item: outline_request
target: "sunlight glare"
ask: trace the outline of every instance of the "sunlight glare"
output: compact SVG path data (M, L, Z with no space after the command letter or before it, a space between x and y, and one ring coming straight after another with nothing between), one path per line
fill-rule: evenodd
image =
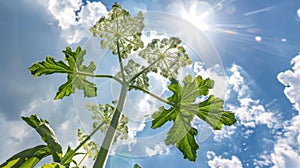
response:
M287 42L287 39L286 38L282 38L281 41L282 42Z
M260 36L256 36L255 39L256 42L261 42L262 41L262 37Z
M185 3L179 3L181 2L174 3L168 6L168 10L172 12L173 13L175 13L183 18L188 21L195 25L195 26L201 30L207 30L209 29L209 25L207 23L208 19L211 19L208 17L212 14L213 10L213 7L207 2L202 1L198 1L191 4L190 8L186 8Z
M233 3L237 0L220 0L220 2L213 4L203 1L195 1L197 0L187 3L187 1L183 1L175 2L167 6L167 11L169 12L178 15L184 19L188 21L194 25L199 29L204 32L210 32L220 33L227 36L232 36L241 41L246 40L253 40L253 37L256 42L262 42L262 37L254 35L261 30L255 28L255 24L215 24L217 18L215 14L223 10L228 15L233 15L237 13L237 9ZM268 8L263 8L253 11L251 11L243 15L252 15L260 13L270 11L274 7L266 7ZM300 14L300 8L299 11Z
M206 24L206 22L209 18L213 9L211 5L208 3L203 1L199 1L192 4L188 14L185 18L197 26L199 29L204 30L208 30L209 28L208 24Z

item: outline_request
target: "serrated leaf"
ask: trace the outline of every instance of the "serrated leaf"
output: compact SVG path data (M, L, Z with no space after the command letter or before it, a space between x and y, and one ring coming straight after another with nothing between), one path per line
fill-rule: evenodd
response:
M171 80L176 79L178 74L178 70L181 68L191 64L192 62L182 46L180 38L172 37L169 39L165 38L161 40L157 39L153 39L152 42L149 43L146 48L139 52L139 56L147 60L149 64L154 64L150 70L157 73L159 69L161 75Z
M153 120L152 119L152 124L151 128L158 128L165 124L168 121L174 121L176 119L177 115L176 109L174 108L166 109L163 107L159 107L159 111L155 112L152 116Z
M221 130L222 128L222 124L227 125L231 125L236 122L236 120L233 113L226 111L224 111L223 106L224 102L223 100L219 98L215 98L214 96L210 96L208 99L200 103L199 106L197 116L208 123L216 130Z
M51 153L49 147L45 145L40 145L35 147L27 149L16 154L10 158L4 163L0 165L1 168L31 168L35 166L40 160L50 155L51 155Z
M75 89L84 90L84 97L93 97L97 95L97 91L96 84L90 82L86 79L87 75L85 74L91 74L95 71L96 67L93 61L87 66L83 65L83 58L87 51L81 49L79 46L74 53L69 46L65 48L67 49L62 52L65 54L65 59L68 64L67 66L63 61L55 61L55 59L49 56L47 56L45 61L34 63L29 69L34 76L37 77L43 75L47 75L55 73L67 73L67 82L60 86L56 95L54 99L61 99L65 96L68 96L75 92Z
M129 81L131 79L146 67L142 67L132 59L130 59L127 64L128 65L124 66L125 77L126 81ZM129 83L132 85L134 85L144 89L148 89L149 83L149 79L147 75L147 73L150 71L145 71L145 72L141 74L136 78L132 81ZM121 71L117 73L116 74L115 76L120 79L122 79L122 75Z
M35 115L31 115L30 117L21 117L26 123L32 127L38 132L42 139L47 145L49 148L52 155L53 159L55 162L59 162L61 161L62 153L62 148L58 141L57 140L53 131L49 125L48 121L39 118Z
M198 133L197 129L191 127L191 120L193 120L189 117L179 116L181 117L176 117L176 118L173 125L169 131L167 135L167 137L165 141L166 145L175 144L178 149L184 154L184 158L188 158L189 160L194 161L196 160L196 152L199 148L199 147L195 140L194 135L195 137Z
M104 133L106 132L109 127L110 123L112 119L113 114L115 110L115 102L114 100L112 104L104 104L106 105L89 103L86 104L87 108L91 113L92 111L93 127L94 129L98 127L98 126L102 124L102 125L99 130ZM127 139L128 137L128 125L127 127L128 122L128 118L124 115L122 114L116 131L113 142L114 144L119 138L122 139Z
M34 76L37 77L43 75L47 75L55 73L71 73L73 72L69 70L71 69L62 61L60 61L56 62L55 59L49 56L47 56L45 61L37 63L32 65L29 69Z
M231 125L236 122L233 113L223 110L223 106L224 102L220 99L213 96L209 96L208 99L202 102L198 103L196 101L198 97L205 96L209 93L209 89L213 87L214 82L209 79L204 79L200 76L198 76L193 80L191 75L187 75L183 81L183 87L179 82L174 80L168 87L174 94L167 99L171 106L171 107L167 109L163 106L158 109L152 116L152 128L156 128L160 127L169 121L175 122L167 134L165 141L166 145L175 144L178 149L183 153L184 157L192 161L196 161L196 152L199 147L195 140L195 137L198 133L196 128L192 127L191 122L196 116L202 119L208 123L215 129L221 129L223 124L227 125Z
M121 53L121 58L127 58L130 53L144 47L143 41L141 39L142 32L144 28L144 18L142 12L140 12L134 17L131 16L129 12L124 9L116 2L111 9L106 17L101 17L96 23L90 30L93 35L102 38L101 43L101 48L107 47L111 49L113 54L118 54L118 46Z
M61 163L54 162L50 164L45 164L40 168L64 168L66 167L60 164Z

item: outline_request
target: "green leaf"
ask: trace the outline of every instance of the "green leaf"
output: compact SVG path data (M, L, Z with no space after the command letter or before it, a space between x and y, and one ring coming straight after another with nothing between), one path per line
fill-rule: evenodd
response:
M62 61L60 61L56 62L55 59L49 56L47 56L45 61L38 63L32 65L29 69L34 76L36 77L40 76L44 74L45 75L56 73L68 73L66 72L72 73L72 72L66 64Z
M67 49L62 52L65 54L65 59L68 65L67 65L62 61L55 61L55 59L49 56L47 56L45 61L34 63L29 69L34 76L37 77L43 75L47 75L55 73L67 73L67 82L60 86L56 95L54 99L61 99L65 96L68 96L75 92L75 89L84 90L84 97L93 97L97 95L97 91L96 84L90 82L86 79L87 75L92 75L96 68L96 67L93 61L87 66L83 65L83 58L87 51L81 49L79 46L74 53L69 46L65 48Z
M135 163L133 168L142 168L139 164Z
M25 150L16 154L9 159L4 163L0 165L1 168L32 168L42 159L46 157L51 154L49 147L45 145L41 145L31 148Z
M62 153L62 148L58 141L57 140L53 131L50 127L48 121L39 118L35 115L31 115L30 117L21 117L25 122L36 130L39 134L44 142L46 142L46 143L49 148L52 155L53 159L55 162L59 162L61 161Z
M184 158L188 158L189 160L194 161L196 160L196 150L200 148L199 147L195 140L194 135L195 137L198 133L197 129L191 127L191 122L192 118L181 116L180 117L176 117L176 118L173 125L169 131L167 135L167 137L165 141L166 145L175 144L178 149L184 154Z
M73 149L72 149L69 145L65 154L62 159L63 164L68 167L69 167L71 162L72 162L73 158L76 154ZM65 159L68 158L67 160Z
M134 60L130 59L127 64L124 68L125 73L125 77L126 81L129 81L131 79L145 68L146 67L142 67L137 63ZM150 71L147 71L141 74L136 78L132 81L129 83L132 85L134 85L144 89L148 89L149 83L149 79L147 75L147 73ZM120 70L115 76L120 79L122 79L122 74Z
M101 123L102 125L99 130L104 133L106 132L110 125L115 108L116 101L113 101L112 104L104 104L106 105L89 103L86 104L87 108L91 113L92 111L93 127L94 129L98 127ZM128 125L128 119L126 116L122 114L121 118L118 125L114 138L113 143L115 143L116 142L118 138L123 139L127 139L128 137L128 128L127 123Z
M226 125L230 125L229 126L236 122L236 120L233 113L226 111L223 110L223 106L224 102L223 100L219 98L215 98L214 96L210 96L208 99L203 102L202 101L199 105L199 110L197 114L197 116L208 123L216 130L221 130L222 128L222 124Z
M224 102L220 99L213 96L209 96L205 101L198 103L198 98L208 95L209 89L213 89L214 82L209 79L204 79L200 76L198 76L193 80L191 75L189 75L184 78L183 82L183 86L177 81L173 80L173 81L168 87L173 93L173 95L167 99L171 106L171 107L167 109L163 106L158 109L152 116L152 128L156 128L160 127L169 121L175 122L167 134L165 141L166 145L175 144L178 149L183 153L184 157L192 161L196 161L196 152L199 148L199 147L195 140L195 137L198 133L197 129L191 126L191 121L197 116L211 125L215 129L221 129L223 124L227 125L231 125L236 122L236 120L233 113L223 110L223 106Z
M50 164L45 164L40 168L64 168L66 167L58 163L54 162Z
M192 62L189 57L185 52L185 49L182 47L180 38L172 37L169 39L165 38L161 40L157 39L153 39L152 42L149 43L146 48L141 51L140 50L139 56L147 60L149 64L155 64L151 67L151 71L156 72L159 70L160 74L165 77L171 80L176 79L178 74L178 70L182 67L184 67L191 64Z
M131 16L129 12L124 9L116 2L112 7L107 17L101 17L96 23L90 30L93 35L102 38L101 43L101 48L107 47L111 49L113 54L118 55L118 46L121 53L121 58L127 58L130 53L139 49L144 47L143 41L141 39L142 32L144 28L144 18L142 12L140 12L134 17Z
M71 162L75 162L77 161L73 160L73 157L78 155L82 155L86 153L81 152L77 152L73 150L69 145L65 154L62 158L61 161L62 159L62 164L67 167L70 167Z

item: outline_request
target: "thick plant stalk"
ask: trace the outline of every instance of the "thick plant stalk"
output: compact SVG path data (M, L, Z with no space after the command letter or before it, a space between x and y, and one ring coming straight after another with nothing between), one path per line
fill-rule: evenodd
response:
M107 131L104 139L99 152L98 154L95 162L93 168L104 168L108 157L108 153L112 143L119 121L124 105L128 89L128 85L126 83L122 85L122 89L120 94L118 103L114 113L109 127Z

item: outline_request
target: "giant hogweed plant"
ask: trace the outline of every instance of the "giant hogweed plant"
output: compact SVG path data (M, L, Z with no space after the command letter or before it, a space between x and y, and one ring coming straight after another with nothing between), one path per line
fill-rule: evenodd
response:
M195 139L199 131L191 124L193 118L197 117L208 123L213 129L218 130L222 129L222 125L226 125L230 126L236 122L234 114L223 109L224 103L222 99L218 98L208 92L214 87L214 81L210 79L203 79L200 75L193 78L190 74L184 77L183 81L178 81L177 77L179 69L192 63L184 48L180 39L176 37L157 39L153 39L150 43L145 46L141 38L144 26L143 19L143 15L140 11L136 16L132 16L116 2L111 9L107 16L100 18L90 30L94 37L100 37L101 48L108 48L112 51L112 55L117 57L120 67L120 71L114 75L99 74L95 74L96 66L93 61L86 65L83 64L86 52L79 45L74 52L69 46L63 51L65 57L65 61L56 61L52 56L47 56L44 61L33 64L29 69L35 77L59 73L65 74L67 78L66 82L59 87L54 99L61 99L72 94L77 90L82 90L85 97L93 97L97 96L97 86L90 78L108 78L116 81L121 85L121 89L119 99L109 104L101 105L91 104L87 104L87 109L93 113L92 117L94 121L93 125L94 131L88 135L84 135L78 128L78 135L79 145L74 149L69 146L63 155L62 148L49 125L48 121L41 119L35 115L28 117L21 117L25 122L36 130L46 144L37 146L25 150L13 156L0 166L4 168L15 167L33 167L44 158L52 155L53 163L43 165L42 168L80 167L82 162L86 157L95 159L94 168L104 168L111 145L119 139L126 139L128 131L127 124L129 119L122 113L127 93L132 90L136 90L149 95L166 104L158 108L152 115L152 124L151 128L156 129L171 121L173 124L167 134L165 141L165 145L175 145L182 153L184 158L195 161L197 157L197 150L200 148ZM149 84L148 72L154 72L170 80L168 88L173 94L168 98L159 97L148 90ZM98 131L105 132L105 137L99 149L97 144L89 139ZM134 52L138 52L138 56L147 61L147 66L142 66L133 59L127 60L129 55ZM73 158L82 156L81 161ZM137 163L134 167L140 167ZM199 102L201 96L203 101ZM127 62L126 66L123 62Z

